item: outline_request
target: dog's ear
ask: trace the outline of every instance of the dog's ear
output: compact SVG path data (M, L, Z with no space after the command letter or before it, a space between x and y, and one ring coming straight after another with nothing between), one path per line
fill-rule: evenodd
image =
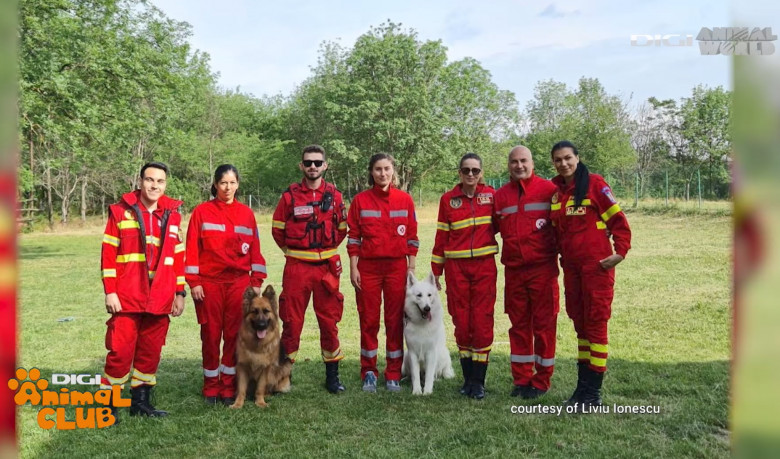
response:
M407 287L411 287L412 286L416 283L416 279L413 272L409 271L407 273Z
M272 306L273 311L275 316L278 317L278 304L276 295L275 291L271 285L268 285L264 291L262 296L266 298Z
M243 301L242 306L244 315L248 314L251 308L252 300L257 296L252 287L250 285L245 291L243 297Z
M435 286L436 285L434 273L431 271L429 275L426 279L428 283Z

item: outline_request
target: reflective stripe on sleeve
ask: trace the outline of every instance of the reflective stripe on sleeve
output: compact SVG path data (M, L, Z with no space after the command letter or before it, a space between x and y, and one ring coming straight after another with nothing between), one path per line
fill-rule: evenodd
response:
M119 239L116 237L106 234L104 234L102 242L110 245L116 247L118 247L119 243Z
M373 218L380 218L381 216L381 211L377 210L361 210L360 213L360 217Z
M408 210L391 210L390 212L389 210L389 215L391 218L396 217L408 217Z
M603 213L601 215L602 220L606 222L607 221L613 216L621 211L621 207L617 204L615 204L612 206Z
M184 242L180 243L175 246L174 253L177 254L185 251L186 250L186 246Z
M203 223L201 227L201 231L218 231L225 232L225 225L223 224L207 223Z
M528 203L524 205L524 211L550 210L551 208L551 204L549 203L541 202L537 202L535 203Z
M102 277L105 278L115 278L117 274L116 271L116 269L106 269L102 270Z
M448 231L450 231L450 226L448 223L438 222L437 223L437 230Z
M439 264L444 264L445 262L445 258L440 256L434 255L432 255L431 260L433 262Z
M266 266L261 264L251 264L251 271L256 272L265 273L267 274Z
M174 258L172 257L165 257L163 261L163 265L166 266L173 266L174 262Z
M519 206L516 205L507 207L501 209L498 213L502 215L507 215L516 213L518 211L518 207Z
M234 229L235 233L251 236L255 233L253 231L251 228L242 226L235 226Z
M286 225L286 222L279 221L277 220L273 220L272 223L272 228L279 229L285 229Z
M420 244L418 240L408 240L407 243L408 246L416 247L419 248Z
M199 274L199 266L188 265L190 266L185 266L185 273L188 274Z
M360 239L352 238L348 238L348 245L351 244L358 245L362 245L362 240Z

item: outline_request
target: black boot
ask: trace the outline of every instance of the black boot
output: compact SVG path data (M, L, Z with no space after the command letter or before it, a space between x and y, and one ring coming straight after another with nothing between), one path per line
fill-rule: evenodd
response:
M464 379L464 383L458 392L462 395L469 396L471 395L471 388L472 366L472 361L471 356L467 358L460 358L460 362Z
M578 371L577 385L573 394L568 400L563 403L567 406L572 406L576 403L580 401L585 385L586 374L588 367L588 363L579 362L577 363Z
M151 394L151 386L145 385L130 389L132 395L131 399L130 414L131 416L140 415L151 417L164 417L168 415L168 411L158 410L152 405L150 400Z
M338 367L339 363L338 361L334 362L325 362L326 374L326 387L329 392L335 394L345 391L345 387L339 379Z
M110 410L111 415L115 417L115 421L113 425L118 425L120 422L119 413L119 409L111 403L111 404L107 405Z
M583 408L598 407L602 406L601 390L604 374L603 372L597 372L587 367L585 378L585 387L582 395L580 399Z
M485 397L485 380L488 363L486 362L472 362L470 392L470 396L475 399L480 400Z

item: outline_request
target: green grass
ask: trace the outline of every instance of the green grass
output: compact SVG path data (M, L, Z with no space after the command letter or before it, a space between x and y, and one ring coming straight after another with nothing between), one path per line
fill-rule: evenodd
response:
M21 453L25 457L79 457L348 456L400 456L663 457L671 456L724 457L729 454L728 407L728 377L730 353L730 218L708 215L675 216L633 213L629 217L634 233L633 249L618 269L613 315L610 325L610 354L604 392L605 404L660 406L661 415L519 415L509 412L512 405L532 403L510 398L508 320L503 312L503 269L499 274L499 296L496 307L495 341L488 374L488 397L480 402L458 396L459 378L437 382L432 397L414 397L406 380L401 394L391 395L381 388L375 396L359 391L359 331L353 291L348 286L348 275L341 278L346 300L340 333L346 356L340 372L348 392L336 397L325 392L316 319L309 307L291 393L268 398L269 408L262 410L249 403L241 411L206 407L200 398L201 374L199 330L190 298L183 317L173 319L158 374L157 406L172 411L168 419L134 419L123 413L121 425L100 431L47 431L36 426L37 407L19 408ZM105 312L99 275L100 227L59 234L28 234L20 237L21 313L20 366L39 367L45 377L53 373L101 373L104 357ZM559 316L557 366L550 392L533 404L557 405L569 396L575 384L575 335L563 308ZM417 277L426 275L435 226L435 207L419 209L421 249ZM284 259L270 237L270 216L259 217L271 284L279 287ZM445 317L449 346L457 369L451 321ZM74 317L70 322L57 322L63 317Z

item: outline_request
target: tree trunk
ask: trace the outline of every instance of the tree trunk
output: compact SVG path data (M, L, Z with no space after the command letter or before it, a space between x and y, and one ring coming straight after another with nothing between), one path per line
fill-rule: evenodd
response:
M102 221L105 222L106 222L106 209L105 198L105 194L101 194L101 209Z
M46 179L47 201L47 215L49 227L50 231L54 227L53 222L53 202L52 195L51 170L51 166L47 164L46 169Z
M85 223L86 221L86 217L87 203L86 199L87 193L87 188L88 182L85 176L82 181L81 192L81 221Z

